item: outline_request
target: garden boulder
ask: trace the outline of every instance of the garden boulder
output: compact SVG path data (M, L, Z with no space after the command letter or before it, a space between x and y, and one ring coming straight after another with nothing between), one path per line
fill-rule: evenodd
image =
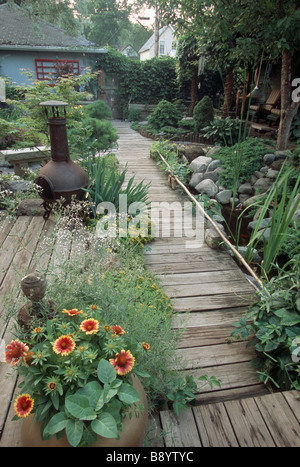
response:
M215 183L211 180L209 179L205 179L196 186L195 189L199 192L197 193L205 194L211 198L214 198L218 192L218 188Z
M184 153L185 156L189 163L190 163L197 158L201 156L205 156L205 152L203 148L200 146L194 145L190 145L192 146L186 146Z
M199 156L190 163L189 167L192 172L204 172L207 168L210 162L212 162L212 158L210 157L203 156Z

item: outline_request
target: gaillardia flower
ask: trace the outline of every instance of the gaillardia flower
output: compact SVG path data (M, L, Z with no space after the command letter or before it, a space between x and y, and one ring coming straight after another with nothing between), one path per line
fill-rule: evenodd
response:
M113 326L112 325L112 330L114 334L119 335L125 334L125 332L122 328L121 326L117 325Z
M84 311L80 310L78 312L78 309L66 310L68 309L64 309L63 308L62 313L68 314L70 316L75 316L82 313Z
M109 362L114 366L116 371L118 375L124 375L130 372L132 369L135 363L135 359L129 350L127 352L123 349L120 354L118 353L116 354L114 359L110 359Z
M84 332L88 335L95 334L98 332L99 327L99 323L97 320L93 319L89 319L82 321L82 322L80 326L80 330Z
M74 339L69 335L62 335L62 336L55 340L54 344L53 345L53 351L58 354L61 354L62 356L66 356L70 354L75 348L76 345Z
M18 417L23 418L27 417L30 413L32 410L34 405L34 401L29 394L21 394L16 398L14 406L14 409Z
M148 343L144 342L143 341L142 346L145 350L149 350L150 349L150 345Z
M26 354L29 349L29 347L25 344L16 339L17 340L12 340L11 343L6 346L5 357L5 362L7 363L11 363L11 367L19 363L21 357L23 361L24 364L25 362Z

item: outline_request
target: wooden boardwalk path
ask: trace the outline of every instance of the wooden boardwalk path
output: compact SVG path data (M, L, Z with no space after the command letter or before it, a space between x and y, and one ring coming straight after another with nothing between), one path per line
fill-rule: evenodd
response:
M199 387L196 406L181 412L179 418L171 410L164 410L154 419L150 418L149 422L152 426L149 436L151 446L212 446L300 446L299 431L300 413L295 391L268 394L250 364L254 351L247 349L244 342L229 342L233 322L242 316L252 298L254 290L231 257L226 253L210 249L206 245L193 249L186 249L186 238L178 236L178 230L172 226L170 236L164 226L160 235L151 245L151 250L146 253L147 266L158 274L166 291L173 300L174 310L174 328L183 327L184 331L177 352L185 361L184 371L197 377L206 374L215 376L220 380L221 388ZM0 219L0 317L5 314L6 303L3 297L9 291L17 311L24 302L24 298L19 292L21 279L25 274L35 271L46 271L49 263L57 260L61 253L59 244L54 248L50 241L51 234L55 226L52 220L45 221L40 217L21 216L12 222L7 218ZM128 164L127 180L134 173L137 180L151 181L150 198L154 202L182 203L183 197L167 185L166 176L149 156L152 141L142 137L130 129L128 123L114 122L120 136L117 154L121 165ZM0 359L0 447L20 447L20 423L11 422L13 415L12 402L16 385L15 372ZM12 337L10 324L4 326L1 319L0 324L0 352ZM153 420L164 432L163 438L156 436ZM173 214L178 221L179 212Z

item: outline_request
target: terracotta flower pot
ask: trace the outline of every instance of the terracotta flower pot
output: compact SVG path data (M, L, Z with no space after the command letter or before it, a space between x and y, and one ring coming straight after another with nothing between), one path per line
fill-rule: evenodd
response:
M148 405L146 395L143 386L137 377L134 377L134 387L139 393L141 402L144 406L144 411L139 413L137 417L134 412L131 419L128 413L123 421L124 429L120 434L120 438L118 439L106 438L99 436L96 442L89 446L92 447L137 447L141 445L145 436L148 423ZM30 415L24 419L21 430L21 447L71 447L65 434L59 440L55 436L48 440L42 440L40 432L40 424L36 422L33 422L33 415Z

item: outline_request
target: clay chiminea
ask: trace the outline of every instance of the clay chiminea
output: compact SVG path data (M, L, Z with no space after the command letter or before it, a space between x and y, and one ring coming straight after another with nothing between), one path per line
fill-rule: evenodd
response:
M43 204L45 210L44 217L46 220L51 212L53 203L60 199L64 199L64 205L69 204L73 198L79 200L83 199L84 192L81 188L86 188L88 181L88 177L84 170L70 159L67 136L66 125L66 112L65 107L67 103L53 100L40 103L40 105L45 107L46 116L49 129L51 149L51 159L46 165L41 168L35 181L40 188L40 195L44 201ZM49 106L52 110L52 115L48 116L48 110ZM63 108L63 117L61 114Z

